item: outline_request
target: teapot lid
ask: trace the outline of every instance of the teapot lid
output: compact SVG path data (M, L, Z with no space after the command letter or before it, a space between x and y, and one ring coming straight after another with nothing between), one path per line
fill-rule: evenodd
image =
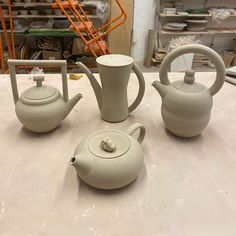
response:
M199 83L195 82L195 76L194 78L195 71L193 70L187 70L185 73L184 81L176 81L172 83L173 87L177 89L182 91L187 92L195 93L200 92L207 89L206 88L204 85L203 85Z
M34 75L33 80L36 81L36 86L32 87L28 89L22 93L21 98L22 102L26 103L27 104L36 104L41 105L49 103L57 99L60 95L59 91L55 88L50 86L42 85L42 81L44 81L44 76L35 76Z
M101 130L91 136L88 140L88 147L90 152L96 156L102 158L107 159L111 159L116 158L123 155L124 154L129 150L130 146L130 140L128 137L128 135L121 131L117 130Z

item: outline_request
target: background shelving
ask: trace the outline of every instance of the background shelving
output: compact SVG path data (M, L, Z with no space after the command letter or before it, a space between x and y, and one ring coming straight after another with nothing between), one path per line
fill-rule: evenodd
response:
M72 50L74 42L74 38L78 37L74 31L68 30L70 23L64 14L60 14L56 13L52 7L52 3L46 2L33 2L29 3L21 2L14 2L14 0L11 5L12 13L17 11L17 15L14 14L12 17L14 25L15 44L15 48L23 47L21 46L24 45L27 47L27 52L29 51L33 52L30 54L18 53L17 55L19 59L32 59L31 56L36 50L40 50L37 44L37 39L41 37L53 37L61 39L61 56L54 59L68 59L64 57L64 51L66 51L66 55L70 54L68 65L70 64L69 68L73 68L76 61L80 58L85 62L89 62L88 65L94 65L94 58L87 53L84 54L80 52L78 55L72 54ZM96 27L102 24L101 20L101 16L97 16L97 8L96 1L93 1L93 3L80 3L84 10L87 14L89 18L93 23ZM8 9L7 3L1 3L0 5L4 12L4 16L7 26L9 23L9 15L6 14L6 10ZM45 23L46 27L33 27L31 22L45 22ZM5 41L3 39L3 46L5 51L4 56L7 61L7 57ZM30 14L30 10L38 10L38 14ZM28 14L20 14L22 10L28 10ZM48 59L46 58L42 58L43 54L39 54L39 59ZM0 33L4 39L3 34L4 34L2 29L0 29ZM50 21L50 28L46 23ZM22 28L18 26L22 24ZM9 34L11 32L8 30Z

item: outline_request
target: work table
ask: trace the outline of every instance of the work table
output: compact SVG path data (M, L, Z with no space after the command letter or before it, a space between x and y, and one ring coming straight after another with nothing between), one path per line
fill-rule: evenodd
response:
M35 134L22 127L15 114L9 75L0 75L0 99L1 103L0 128L0 235L9 236L47 235L94 236L198 236L236 236L236 87L228 83L214 96L214 101L211 120L202 134L194 138L188 139L178 138L166 130L161 117L161 99L158 93L151 85L154 80L159 79L157 73L145 73L146 87L144 98L136 110L132 112L126 121L114 124L105 122L101 119L95 96L88 80L85 75L78 81L68 80L69 94L70 98L77 93L82 93L83 97L57 129L47 134ZM146 128L147 132L146 137L142 145L144 157L144 166L137 180L126 187L118 190L106 191L98 190L90 187L78 179L74 168L69 163L75 148L80 140L96 130L106 128L115 128L125 130L134 122L141 122ZM19 75L18 82L19 93L34 85L30 75ZM62 91L60 75L47 75L44 83L56 87ZM133 73L128 88L130 103L134 98L137 92L138 83ZM209 86L215 73L196 73L197 80ZM184 78L182 73L172 73L171 78Z

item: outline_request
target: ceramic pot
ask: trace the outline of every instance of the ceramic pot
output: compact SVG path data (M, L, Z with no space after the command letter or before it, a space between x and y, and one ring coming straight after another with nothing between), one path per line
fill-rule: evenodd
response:
M74 155L70 161L70 164L74 166L79 177L88 184L96 188L103 189L116 189L128 185L136 179L143 165L143 157L142 150L140 145L144 139L145 133L145 129L143 125L137 123L129 127L127 133L120 130L110 129L97 131L79 143L75 150ZM131 136L137 129L141 130L137 139Z
M15 111L17 116L19 120L23 125L23 126L32 131L38 133L45 133L53 130L59 125L61 121L65 119L77 102L81 99L82 95L80 94L75 95L72 99L68 99L67 71L67 65L66 61L60 60L56 61L46 60L13 60L9 59L8 62L10 73L11 83L13 96L15 104ZM17 85L15 65L28 65L39 66L48 65L61 66L62 78L63 92L62 96L56 88L49 86L43 85L42 83L44 80L44 76L42 75L33 76L33 80L36 82L36 86L30 88L23 92L19 98Z
M152 84L159 93L162 98L162 103L161 112L164 123L169 130L176 135L182 137L192 137L200 134L207 125L210 119L213 102L213 96L220 90L223 85L225 77L225 70L224 63L219 55L215 51L208 47L196 44L191 44L176 48L165 57L160 67L160 82L156 81ZM209 89L199 83L195 82L194 71L192 70L187 70L185 74L184 81L177 81L170 83L168 76L168 68L173 60L182 55L188 53L198 53L203 54L208 57L215 65L217 72L216 79L214 83Z
M77 64L88 77L93 88L96 96L102 119L109 122L120 122L128 118L129 113L130 113L138 106L142 99L144 94L145 88L145 84L143 75L141 71L138 67L134 62L132 58L128 56L116 54L111 54L98 57L96 60L101 81L102 86L101 87L89 69L81 62L77 62ZM134 102L128 107L127 91L127 87L130 75L132 69L136 74L138 79L139 85L139 89L138 94Z

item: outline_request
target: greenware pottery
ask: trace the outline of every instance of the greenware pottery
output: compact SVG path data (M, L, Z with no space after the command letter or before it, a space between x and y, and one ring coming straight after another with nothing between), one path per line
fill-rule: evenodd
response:
M131 112L138 106L142 99L144 94L145 88L145 84L143 75L141 71L138 67L134 62L132 58L128 56L117 54L112 54L108 55L104 55L97 58L96 60L101 81L101 87L91 72L83 63L79 62L77 64L88 77L95 93L101 114L101 118L109 122L120 122L126 119ZM133 70L136 74L138 79L139 87L138 95L132 104L128 106L127 92L127 88L131 70Z
M176 135L182 137L192 137L200 134L207 125L210 119L213 102L213 96L220 90L223 85L225 77L225 66L220 56L215 51L208 47L196 44L191 44L179 47L170 52L164 59L160 67L160 82L156 81L152 84L159 93L162 98L162 103L161 112L164 123L169 130ZM171 62L179 56L188 53L198 53L206 55L215 65L217 73L215 82L214 82L210 89L199 83L195 82L194 71L188 69L185 73L184 81L177 81L170 83L168 76L168 69Z
M15 104L15 111L18 118L25 128L31 131L38 133L45 133L53 130L59 125L61 121L65 119L75 105L82 97L81 93L76 95L71 99L68 99L67 72L67 65L66 61L60 60L56 61L42 60L13 60L9 59L8 62L10 73L11 83L13 96ZM63 95L60 94L59 90L53 87L41 84L44 80L44 75L33 75L33 79L36 83L36 86L30 88L23 92L19 98L19 94L18 94L15 65L31 65L37 66L48 65L61 66L62 77L63 91Z
M100 189L116 189L127 185L136 179L143 165L143 157L141 145L145 135L145 127L137 122L136 124L131 125L127 132L124 132L120 130L112 129L101 130L94 133L79 143L75 150L74 154L69 163L74 166L77 172L77 175L87 184ZM131 136L138 128L140 131L137 139Z

